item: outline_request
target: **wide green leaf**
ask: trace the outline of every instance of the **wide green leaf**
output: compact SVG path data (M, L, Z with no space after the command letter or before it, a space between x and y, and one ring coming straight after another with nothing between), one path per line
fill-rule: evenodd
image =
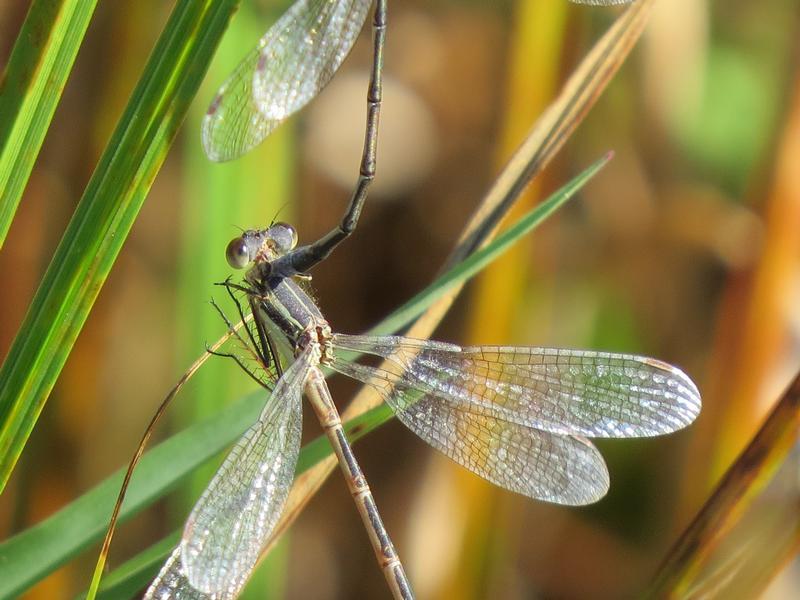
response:
M48 518L0 545L0 563L4 575L0 579L0 598L14 598L103 536L122 480L124 471L120 470L78 499ZM262 394L243 397L212 418L188 428L155 447L144 456L134 474L122 513L123 517L129 517L161 497L195 469L234 441L258 416L264 398Z
M180 540L180 530L173 533L118 567L115 571L103 579L102 585L96 596L99 600L116 600L122 598L130 598L143 589L153 578L153 574ZM82 593L81 598L86 598Z
M0 249L4 241L63 90L98 0L34 0L30 8L14 46L3 76L0 79Z
M54 384L132 225L206 71L217 44L238 0L179 0L145 68L144 72L120 121L107 146L37 291L0 372L0 492L5 485Z

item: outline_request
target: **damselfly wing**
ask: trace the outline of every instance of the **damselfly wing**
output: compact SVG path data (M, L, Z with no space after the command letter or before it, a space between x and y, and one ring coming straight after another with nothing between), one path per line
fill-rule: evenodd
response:
M207 155L213 161L232 160L244 154L257 145L286 118L303 107L325 87L349 53L366 19L372 0L297 0L289 9L265 34L239 64L218 91L211 103L202 124L202 142Z

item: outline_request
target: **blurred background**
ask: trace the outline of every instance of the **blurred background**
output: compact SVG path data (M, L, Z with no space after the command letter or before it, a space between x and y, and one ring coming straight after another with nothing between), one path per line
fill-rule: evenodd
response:
M565 508L532 501L493 487L438 455L394 421L355 445L382 513L420 598L618 598L644 590L666 552L751 437L800 364L800 14L796 0L660 1L637 48L559 158L519 201L520 210L531 206L612 148L616 158L570 204L468 286L434 337L452 342L560 346L647 354L680 366L698 383L705 403L699 420L685 431L661 439L599 442L612 474L610 495L590 508ZM260 227L275 219L296 223L302 241L311 241L337 223L357 177L371 45L367 30L328 90L254 152L231 164L210 164L200 148L199 120L224 77L288 4L283 0L244 0L188 119L85 326L0 505L0 539L28 527L70 502L127 461L155 407L191 361L225 330L207 300L224 296L213 284L231 274L222 252L239 228ZM483 193L574 66L616 17L618 10L575 6L563 0L408 0L391 3L377 178L357 233L312 274L317 297L336 331L364 331L432 280ZM0 259L4 281L0 315L0 354L5 355L43 272L172 6L159 0L100 4ZM297 521L248 589L253 598L385 598L385 584L341 477L334 474ZM195 421L254 388L231 362L212 359L183 391L159 436ZM121 528L110 553L113 567L179 526L213 470L213 465L166 501ZM31 590L30 598L71 597L88 585L96 548ZM791 598L800 593L800 566L796 560L771 566L768 598ZM0 4L0 66L4 63L29 3L13 0ZM787 472L788 495L797 506L797 453ZM334 378L333 393L343 407L356 387ZM746 541L766 527L756 513L741 534ZM320 434L308 410L304 440ZM781 527L799 528L797 511ZM768 497L762 515L775 513Z

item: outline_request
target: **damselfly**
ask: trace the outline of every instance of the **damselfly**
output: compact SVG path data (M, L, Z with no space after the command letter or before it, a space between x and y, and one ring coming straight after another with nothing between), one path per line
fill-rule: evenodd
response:
M271 360L291 360L275 386L260 417L235 446L191 513L180 542L146 597L234 597L249 577L264 543L278 519L292 481L300 444L302 392L306 393L334 449L393 595L398 598L412 598L410 586L395 550L379 516L368 485L348 443L320 367L325 366L374 387L409 429L452 459L495 484L533 498L574 506L593 502L605 495L610 481L603 458L587 437L643 437L669 433L689 425L700 412L699 390L683 372L661 361L632 355L559 349L491 346L471 347L393 336L353 336L333 333L318 307L295 280L331 250L325 238L298 249L295 229L280 223L260 231L248 231L228 244L227 257L232 267L249 267L242 285L226 284L230 290L244 291L256 326L250 337L254 353L266 368ZM385 359L379 368L351 362L347 356L355 351Z
M596 501L606 493L610 479L603 459L587 437L646 437L673 432L690 424L701 410L698 389L683 372L663 362L638 356L600 352L496 346L471 347L393 336L352 336L333 333L318 307L297 281L354 231L374 170L386 1L376 3L374 61L370 87L367 135L358 184L341 224L316 242L298 248L295 229L280 223L259 231L248 231L228 244L227 257L232 267L248 268L242 285L225 282L234 299L236 290L245 294L254 324L245 337L237 336L264 370L276 369L280 375L258 420L237 443L194 508L179 544L146 594L150 598L233 598L241 591L281 513L294 473L300 442L302 393L308 397L333 447L391 591L396 598L413 598L409 582L379 515L368 486L348 442L321 370L322 365L374 387L403 423L423 439L459 463L497 485L533 498L575 506ZM236 157L260 141L275 125L314 96L330 78L350 48L371 2L298 1L248 56L216 98L204 123L204 142L211 157L220 160ZM384 359L379 368L349 361L352 353L368 354ZM267 66L271 60L290 66L278 71ZM299 58L301 42L308 44L308 55ZM328 28L319 35L323 15ZM294 71L300 67L307 70L301 78Z

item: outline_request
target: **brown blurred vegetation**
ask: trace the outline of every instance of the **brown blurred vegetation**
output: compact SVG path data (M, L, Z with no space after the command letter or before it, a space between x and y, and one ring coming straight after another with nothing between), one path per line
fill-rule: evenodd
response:
M436 455L394 422L355 447L391 532L422 598L616 598L642 591L668 548L754 431L800 364L800 16L796 0L730 1L660 0L641 44L560 157L519 203L528 207L611 148L616 158L573 202L472 284L436 334L455 342L565 346L644 353L682 366L698 383L705 401L702 416L690 429L664 439L602 442L613 480L610 495L596 506L578 509L537 503L494 488ZM226 275L221 246L202 250L221 256L205 282L187 284L192 254L203 239L189 229L206 210L222 216L213 225L224 240L241 227L261 226L276 216L296 223L304 241L323 233L337 220L357 172L370 44L365 35L329 89L288 126L279 153L289 197L218 193L211 208L193 195L203 171L228 168L200 163L197 118L190 120L158 179L0 504L1 537L36 522L72 500L128 459L151 412L187 364L224 331L206 302ZM357 233L313 274L318 298L335 329L363 331L431 280L484 189L574 65L612 20L615 11L574 6L562 0L436 1L391 2L386 67L387 88L376 185ZM0 328L0 352L5 354L30 298L170 8L164 2L100 3L8 239L0 264L4 279ZM344 486L335 476L290 531L283 588L287 598L385 597L384 585ZM186 512L177 506L148 513L122 529L112 549L112 565L171 531ZM31 598L67 597L86 587L93 553L84 562L67 566L35 590ZM0 6L0 65L5 61L27 4L13 0ZM240 394L244 382L227 364L214 371L219 404ZM793 597L800 589L796 559L771 587L772 598ZM215 71L197 101L198 116L224 73ZM344 402L354 388L336 380L333 393ZM189 406L203 381L190 386L179 402ZM242 158L256 171L269 153ZM258 222L240 222L244 205ZM318 429L308 421L309 439Z

